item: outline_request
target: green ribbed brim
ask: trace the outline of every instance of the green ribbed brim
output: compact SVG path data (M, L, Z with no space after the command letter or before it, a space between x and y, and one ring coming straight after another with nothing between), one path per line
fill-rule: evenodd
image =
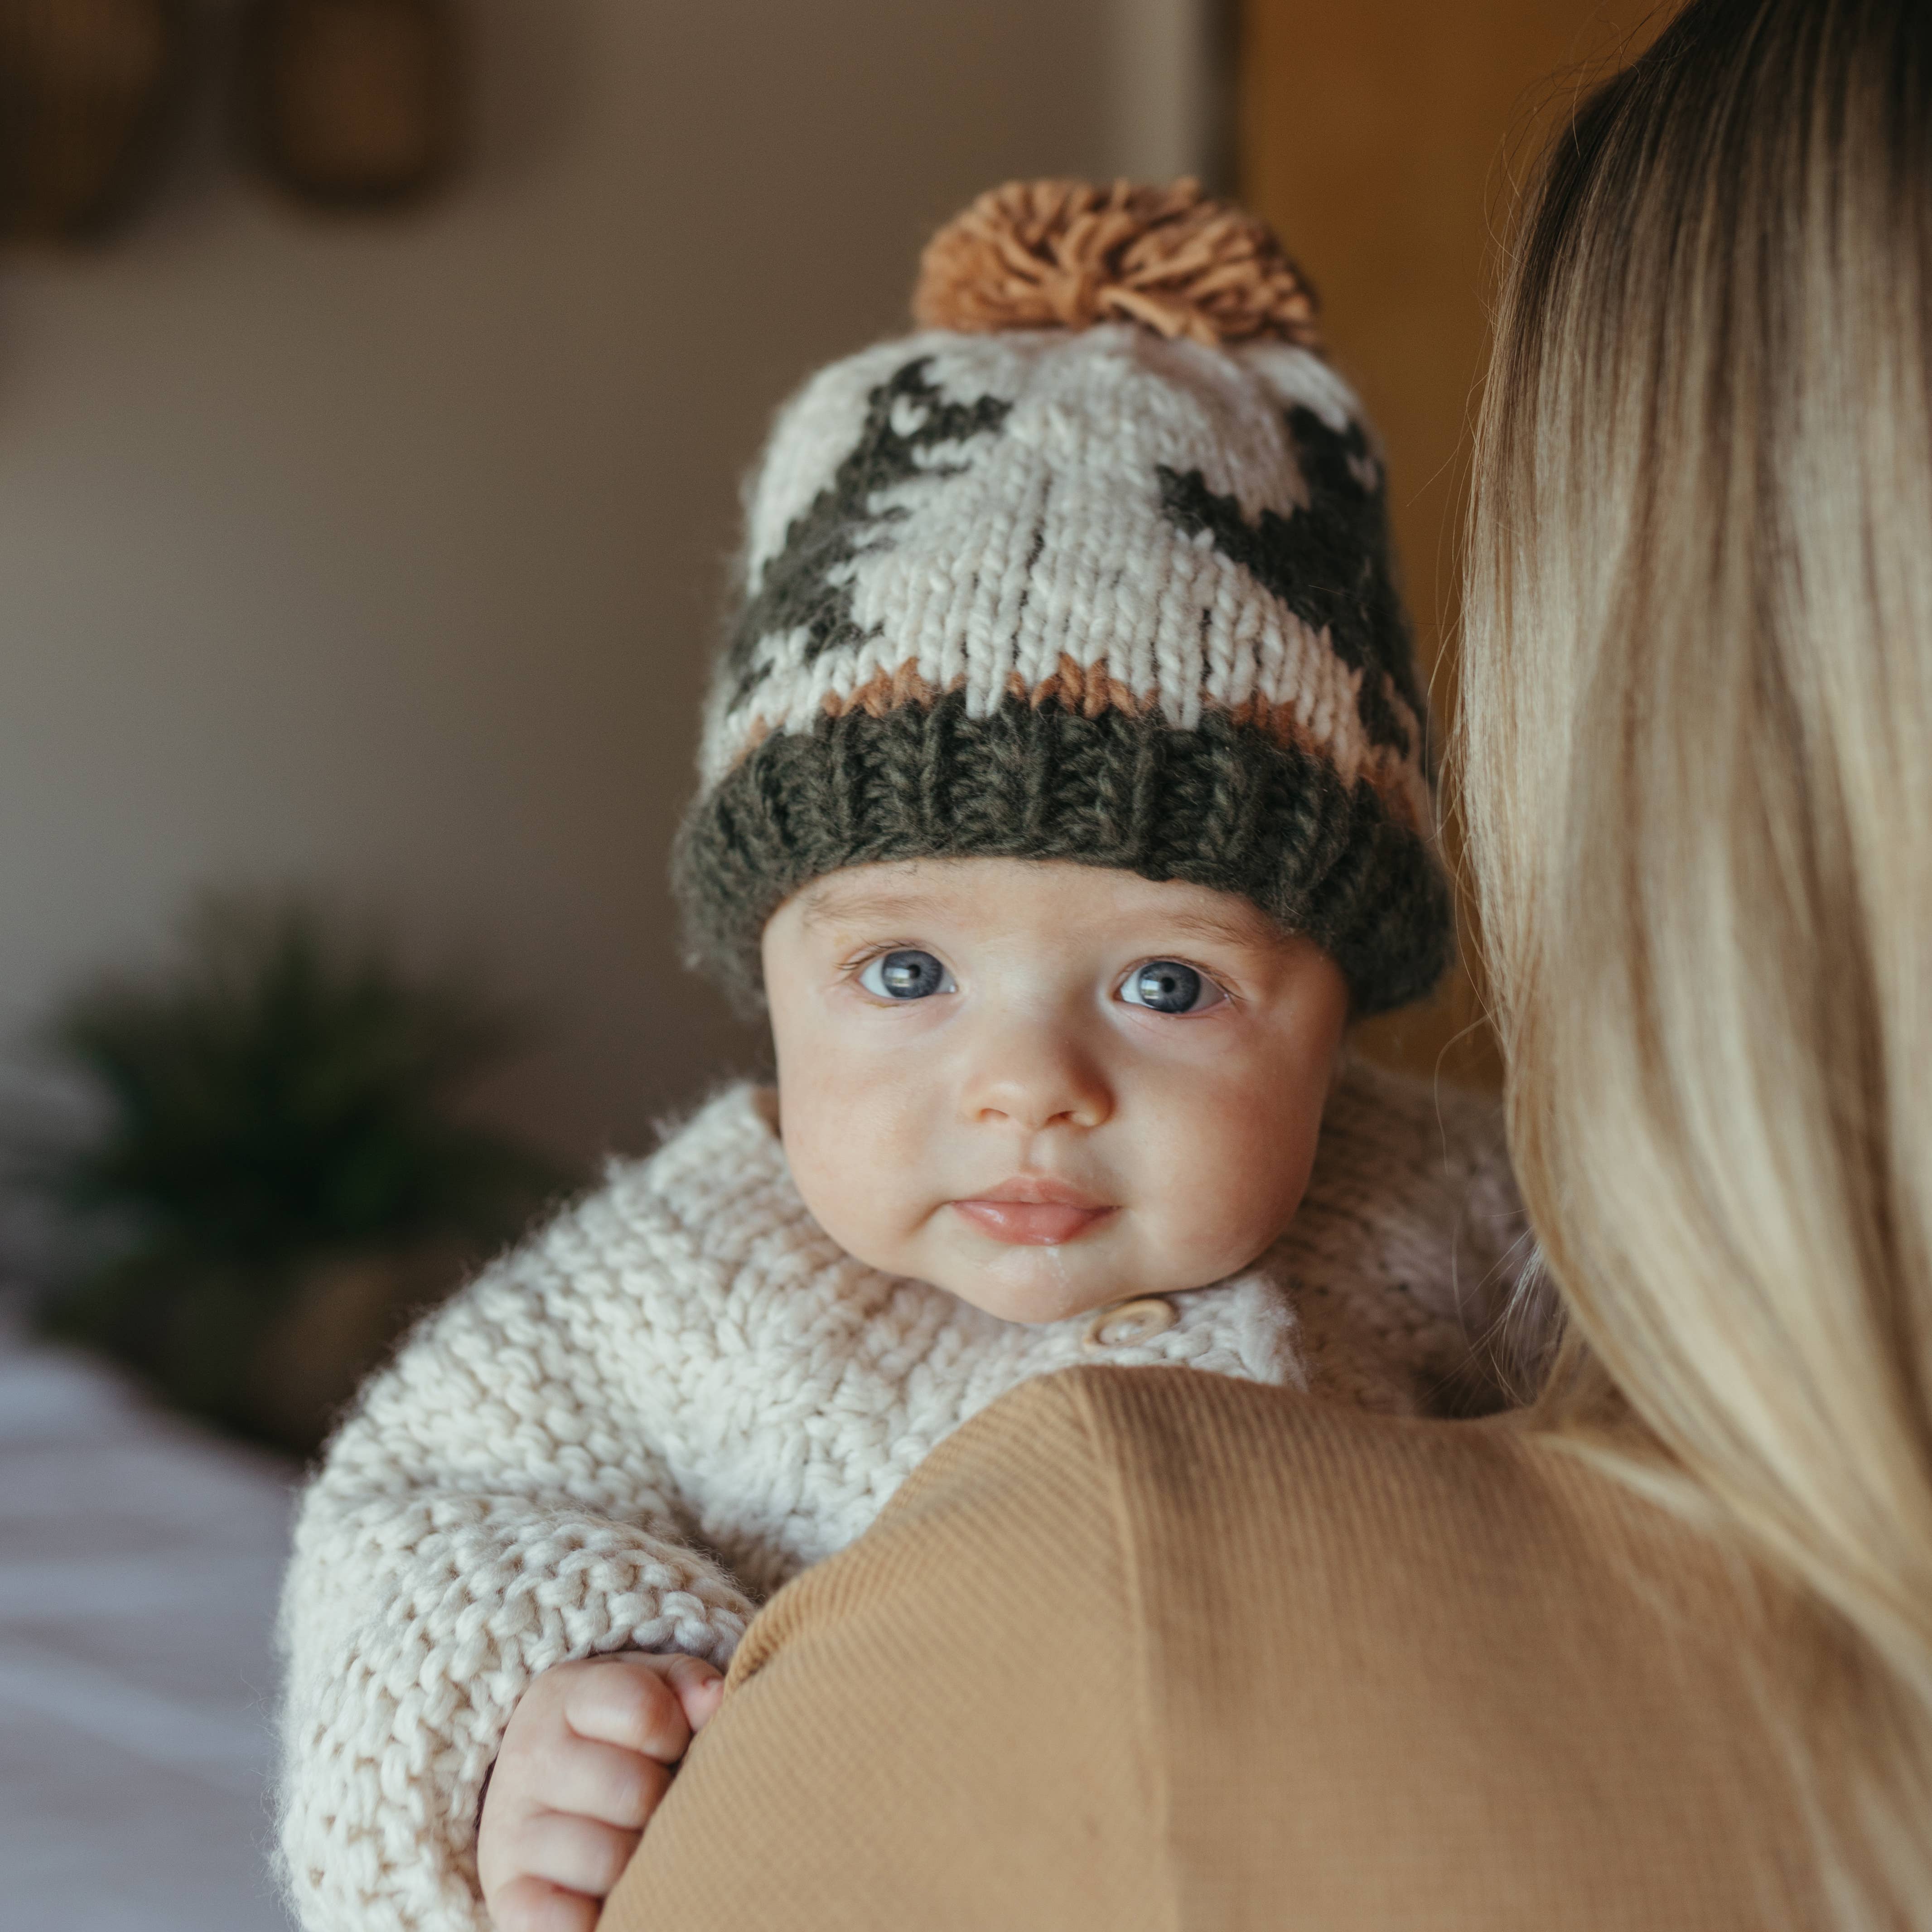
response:
M1286 930L1306 934L1328 950L1348 980L1358 1017L1402 1005L1429 992L1448 963L1454 941L1448 885L1429 843L1392 818L1366 783L1345 785L1330 765L1212 711L1190 730L1111 710L1094 717L1013 696L986 718L970 718L958 693L874 717L862 710L767 737L692 809L676 840L673 870L692 963L717 970L741 1006L760 1001L759 940L766 920L788 897L814 878L854 865L937 856L1021 857L1069 861L1204 886L1244 896Z

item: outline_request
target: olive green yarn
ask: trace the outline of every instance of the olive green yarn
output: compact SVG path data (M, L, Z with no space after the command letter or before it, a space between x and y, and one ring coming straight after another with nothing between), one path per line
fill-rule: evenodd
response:
M1331 765L1210 710L1190 730L1115 710L1092 716L1013 696L976 718L956 692L928 704L906 704L878 718L861 710L767 737L694 806L679 835L673 865L692 963L716 970L741 1006L760 1004L758 945L765 922L788 897L815 878L851 866L941 856L1066 860L1245 896L1286 929L1306 934L1330 952L1349 982L1358 1016L1385 1010L1426 994L1441 976L1454 945L1448 886L1427 844L1391 816L1367 784L1346 784Z

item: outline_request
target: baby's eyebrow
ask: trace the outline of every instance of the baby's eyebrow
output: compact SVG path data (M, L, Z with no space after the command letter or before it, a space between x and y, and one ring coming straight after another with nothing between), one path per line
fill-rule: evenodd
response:
M1288 944L1291 935L1273 921L1258 914L1250 920L1236 915L1222 916L1209 912L1165 914L1162 922L1172 930L1203 940L1216 940L1240 947L1270 950Z
M808 928L822 930L833 926L868 925L900 922L914 914L932 910L932 895L886 890L866 892L815 892L808 890L800 900L802 922Z

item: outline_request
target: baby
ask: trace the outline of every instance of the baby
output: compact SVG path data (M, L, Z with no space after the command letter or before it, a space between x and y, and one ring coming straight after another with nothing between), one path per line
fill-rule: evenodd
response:
M1381 471L1358 405L1316 350L1310 297L1264 230L1193 189L1094 190L1062 182L985 196L928 248L916 311L925 329L824 370L782 414L749 496L746 602L705 716L700 792L680 838L676 879L700 967L770 1012L777 1085L732 1087L429 1320L368 1389L304 1499L286 1591L285 1871L311 1932L590 1927L719 1685L747 1618L784 1580L857 1538L934 1444L1022 1379L1082 1362L1208 1371L1411 1413L1480 1402L1477 1352L1516 1225L1509 1179L1486 1111L1346 1061L1348 1024L1425 993L1449 952L1448 895L1434 854L1424 707L1388 558Z

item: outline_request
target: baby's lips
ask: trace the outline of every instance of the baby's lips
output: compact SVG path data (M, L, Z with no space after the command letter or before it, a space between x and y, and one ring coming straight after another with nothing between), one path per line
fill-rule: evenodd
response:
M1014 1245L1058 1246L1076 1238L1115 1211L1112 1207L1088 1208L1059 1202L1038 1202L974 1198L952 1202L953 1208L980 1231L994 1240Z

